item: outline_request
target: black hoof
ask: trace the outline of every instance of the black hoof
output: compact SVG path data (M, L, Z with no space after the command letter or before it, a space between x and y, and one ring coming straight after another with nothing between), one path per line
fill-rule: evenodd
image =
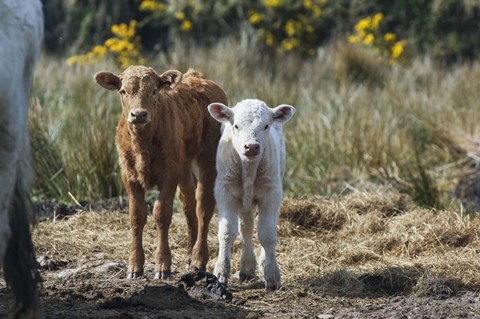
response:
M247 275L249 274L240 273L239 276L239 281L243 283L243 282L247 282L252 280L255 279L255 276Z
M274 283L265 283L265 290L268 292L272 292L279 289L280 287L281 286Z
M127 275L127 279L135 279L139 278L143 276L143 272L128 272Z
M154 279L158 279L165 280L170 279L172 278L172 274L171 272L163 271L161 272L156 272L155 275Z

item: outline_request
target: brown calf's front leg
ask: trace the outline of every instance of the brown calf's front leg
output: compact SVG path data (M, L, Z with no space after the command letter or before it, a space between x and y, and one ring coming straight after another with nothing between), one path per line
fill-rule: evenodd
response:
M137 278L143 275L143 269L145 257L143 246L143 231L147 218L147 208L144 196L145 196L145 190L139 184L124 183L128 193L129 203L129 209L132 234L132 239L130 247L129 264L127 274L127 278Z
M153 212L153 216L157 229L157 247L155 255L155 279L168 279L171 275L171 264L172 262L171 253L168 240L169 228L171 223L173 210L173 201L175 194L177 183L167 182L161 187L159 187L160 192L155 202Z

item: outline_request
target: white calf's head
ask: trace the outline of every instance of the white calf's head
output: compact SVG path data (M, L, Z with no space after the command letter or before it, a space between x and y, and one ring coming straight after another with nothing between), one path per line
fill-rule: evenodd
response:
M221 103L212 103L207 107L212 117L219 121L231 126L232 132L232 141L235 148L238 153L242 158L253 159L262 154L267 144L271 127L273 123L285 123L290 120L295 111L294 107L289 105L283 104L271 109L262 101L254 99L249 99L239 102L234 108L229 108Z

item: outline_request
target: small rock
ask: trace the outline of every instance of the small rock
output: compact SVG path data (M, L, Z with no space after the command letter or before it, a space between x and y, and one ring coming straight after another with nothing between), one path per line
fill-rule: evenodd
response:
M95 268L96 272L101 273L115 273L120 271L126 268L126 266L124 263L118 262L110 262L102 265L100 265Z
M77 268L71 269L67 269L62 271L56 275L60 278L63 278L71 276L75 274L76 274L82 270L86 268L86 266L82 266Z
M317 318L322 319L331 319L335 318L335 316L330 314L321 314L317 315Z

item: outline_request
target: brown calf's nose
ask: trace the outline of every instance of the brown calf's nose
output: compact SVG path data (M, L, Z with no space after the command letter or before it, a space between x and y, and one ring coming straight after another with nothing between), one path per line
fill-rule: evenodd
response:
M142 119L146 119L146 118L148 114L148 112L146 111L132 111L131 114L132 118Z

